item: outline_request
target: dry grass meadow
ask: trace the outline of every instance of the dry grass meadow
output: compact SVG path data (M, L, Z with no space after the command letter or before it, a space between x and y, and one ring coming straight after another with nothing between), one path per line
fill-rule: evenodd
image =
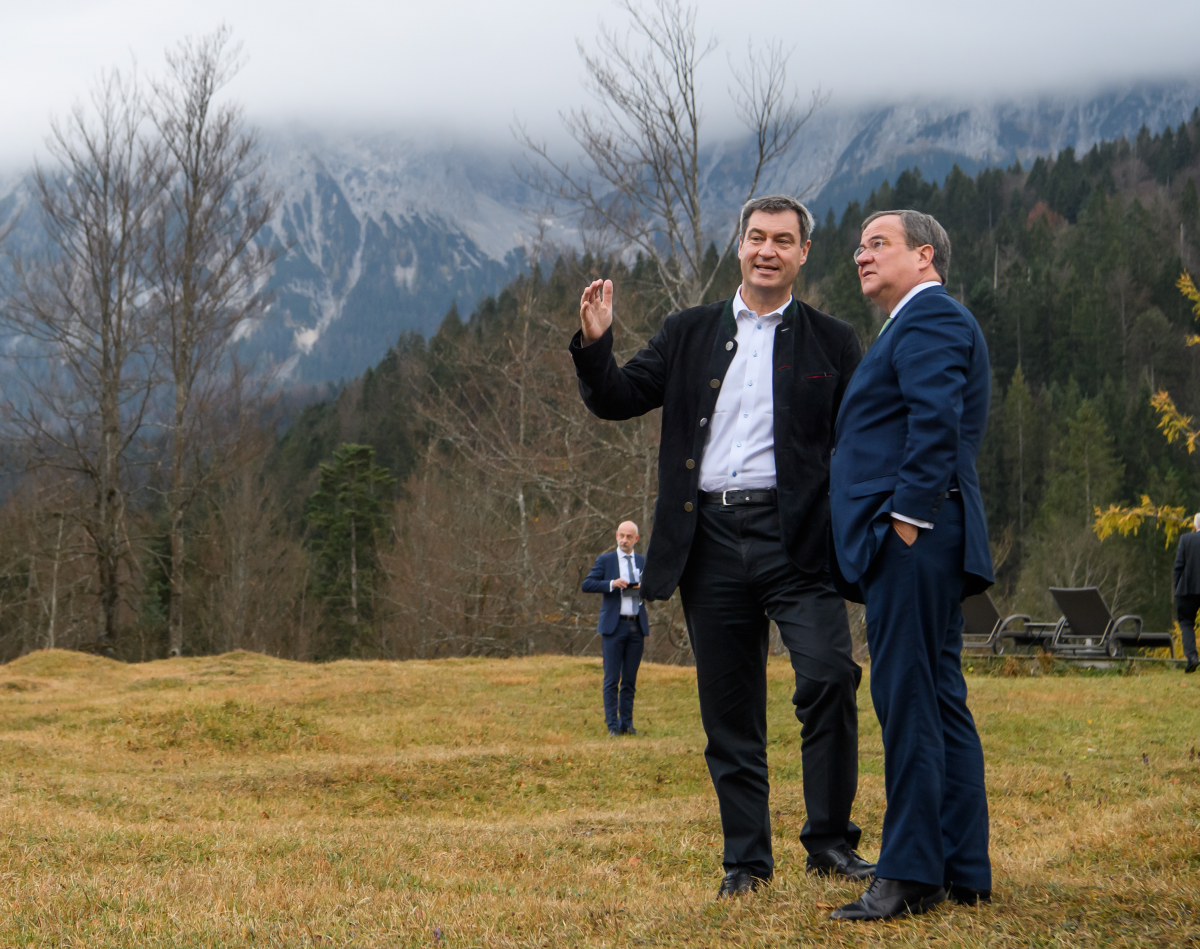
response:
M778 872L774 887L751 898L719 903L713 899L720 874L719 821L704 762L692 670L648 664L641 673L637 738L608 739L599 712L600 661L589 657L301 665L245 653L129 666L76 653L42 651L0 668L0 843L6 912L0 918L0 946L877 946L1200 946L1200 760L1200 677L1146 667L1135 674L1005 676L979 666L969 679L987 755L996 878L996 902L974 910L947 906L919 919L865 926L827 922L828 910L857 894L856 887L806 878L797 834L803 821L798 728L791 714L788 664L772 659L771 758ZM875 855L883 806L881 747L864 680L861 790L855 817L867 830L863 851ZM1032 671L1009 659L1008 672Z

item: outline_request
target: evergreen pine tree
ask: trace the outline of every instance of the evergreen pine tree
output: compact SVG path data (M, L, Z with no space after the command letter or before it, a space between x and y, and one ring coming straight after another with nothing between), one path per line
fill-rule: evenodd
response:
M351 655L360 638L360 622L372 618L371 597L380 568L376 547L378 536L387 526L395 480L387 470L374 463L374 448L364 445L344 444L333 454L333 463L320 465L318 487L306 506L305 519L310 531L310 546L313 556L313 591L334 610L334 624L342 634L333 636L336 655Z
M1029 525L1031 505L1036 475L1041 466L1037 420L1035 416L1034 402L1021 367L1017 366L1005 397L1002 420L1003 458L1009 477L1008 491L1010 496L1008 510L1016 525L1018 538L1023 537Z
M1101 413L1093 401L1084 399L1073 416L1068 420L1065 435L1052 453L1043 506L1043 519L1049 522L1061 517L1087 526L1094 517L1096 508L1106 506L1115 500L1124 472L1124 465L1117 457L1112 439Z
M837 256L833 263L831 278L824 293L822 301L825 309L832 315L853 325L865 347L873 340L876 310L862 292L856 265L850 253L844 253Z
M1175 144L1172 164L1174 172L1187 168L1190 164L1194 155L1193 144L1186 123L1181 123L1175 137Z

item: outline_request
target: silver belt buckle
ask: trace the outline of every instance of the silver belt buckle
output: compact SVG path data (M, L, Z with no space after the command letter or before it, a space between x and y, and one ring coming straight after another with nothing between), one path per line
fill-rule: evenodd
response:
M722 506L729 506L726 497L728 489L722 490Z

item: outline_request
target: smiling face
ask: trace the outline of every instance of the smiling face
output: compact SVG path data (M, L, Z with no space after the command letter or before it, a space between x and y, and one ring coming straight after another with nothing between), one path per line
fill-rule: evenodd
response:
M742 296L747 305L760 313L769 312L786 302L800 268L805 262L811 241L801 242L800 216L793 210L774 212L755 210L748 218L745 234L739 244L738 253L742 277Z
M617 545L621 552L627 554L632 553L636 544L639 539L639 533L637 525L629 520L621 523L618 527L616 533Z
M888 314L912 288L923 282L941 279L932 265L934 250L930 244L908 249L906 232L900 217L895 215L885 215L870 222L863 231L856 260L861 287L864 294Z

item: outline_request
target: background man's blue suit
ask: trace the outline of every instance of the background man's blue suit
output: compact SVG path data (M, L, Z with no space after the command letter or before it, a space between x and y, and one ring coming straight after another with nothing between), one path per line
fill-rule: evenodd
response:
M620 590L610 592L611 581L621 577L618 551L613 551L599 556L589 574L582 583L583 592L603 594L602 603L598 621L597 630L601 635L612 635L616 630L620 614ZM643 601L638 614L643 637L649 633L647 610ZM645 557L636 551L633 555L635 567L640 571L644 569Z
M621 590L611 590L611 581L621 577L619 556L626 556L617 550L599 556L582 585L583 592L603 594L597 629L601 635L604 670L603 694L606 720L609 730L626 731L631 729L637 674L644 648L644 639L649 633L647 610L644 602L640 603L636 625L620 621ZM635 552L632 556L640 577L646 557Z
M921 291L908 302L863 359L847 389L837 420L831 470L831 526L839 585L845 593L866 600L871 693L883 733L887 803L877 875L881 878L991 890L982 748L966 700L966 687L961 670L961 599L993 583L986 523L975 464L988 417L990 370L986 343L975 318L940 286ZM891 526L892 512L932 523L909 548Z

